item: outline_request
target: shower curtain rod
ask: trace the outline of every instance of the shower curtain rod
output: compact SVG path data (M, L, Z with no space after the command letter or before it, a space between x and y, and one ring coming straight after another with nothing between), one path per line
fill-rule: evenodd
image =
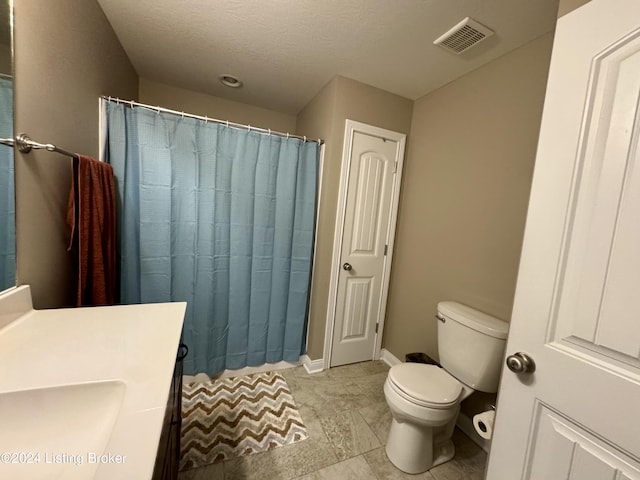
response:
M220 124L237 129L246 129L250 131L255 131L262 134L288 138L294 138L302 140L305 142L310 141L316 142L320 145L324 145L324 140L320 139L309 139L305 136L301 136L288 133L279 132L274 130L261 128L218 119L177 111L157 106L153 106L133 101L116 98L109 96L101 96L101 98L107 101L125 104L134 107L139 107L148 109L159 113L162 112L189 118L192 118Z

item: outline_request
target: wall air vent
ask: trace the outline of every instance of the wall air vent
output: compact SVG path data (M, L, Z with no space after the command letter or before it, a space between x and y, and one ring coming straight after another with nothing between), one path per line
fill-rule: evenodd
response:
M434 41L433 43L442 47L451 52L458 54L462 53L483 40L493 35L494 31L467 17L451 29Z

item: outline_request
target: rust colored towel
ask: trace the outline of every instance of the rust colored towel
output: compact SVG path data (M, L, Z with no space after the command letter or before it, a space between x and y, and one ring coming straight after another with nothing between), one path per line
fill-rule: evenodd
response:
M71 228L71 237L68 251L73 253L75 273L77 277L76 306L89 306L112 305L115 299L116 277L116 217L115 184L111 165L80 155L72 161L73 172L67 217L67 221Z

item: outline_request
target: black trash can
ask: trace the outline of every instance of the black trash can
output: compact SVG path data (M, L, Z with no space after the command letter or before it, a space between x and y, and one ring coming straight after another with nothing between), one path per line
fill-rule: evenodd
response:
M433 359L423 352L416 352L414 353L410 353L405 355L405 361L411 363L417 363L430 364L439 366L438 362Z

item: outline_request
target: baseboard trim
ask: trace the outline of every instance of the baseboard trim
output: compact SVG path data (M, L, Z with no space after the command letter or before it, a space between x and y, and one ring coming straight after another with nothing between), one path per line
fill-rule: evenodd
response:
M322 372L324 369L324 358L313 360L312 361L308 355L302 355L302 363L304 367L308 374L313 374Z
M389 351L383 348L380 351L380 360L384 362L389 366L391 367L398 364L403 363L401 360L396 357Z
M477 445L483 450L488 453L490 448L491 441L483 438L476 432L471 418L461 412L457 417L456 426L464 433Z

